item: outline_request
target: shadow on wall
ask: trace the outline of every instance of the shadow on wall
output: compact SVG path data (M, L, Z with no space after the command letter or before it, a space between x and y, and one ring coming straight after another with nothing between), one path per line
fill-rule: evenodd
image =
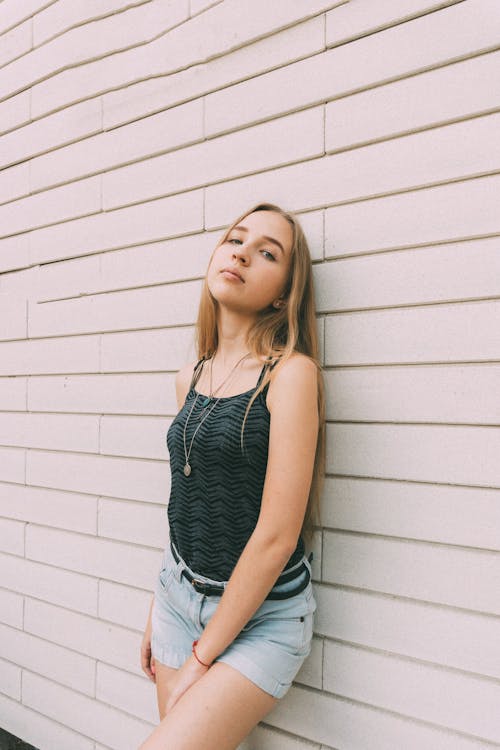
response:
M1 729L0 730L0 750L38 750L33 746L28 744L11 734Z

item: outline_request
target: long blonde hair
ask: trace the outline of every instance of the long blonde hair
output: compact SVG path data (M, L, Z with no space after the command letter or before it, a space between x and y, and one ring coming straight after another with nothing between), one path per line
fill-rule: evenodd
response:
M307 355L317 366L319 426L313 473L308 500L301 531L306 546L311 547L315 524L321 525L320 498L324 480L325 464L325 404L324 385L320 360L314 294L311 257L307 241L298 219L292 214L271 203L259 203L241 215L226 229L216 245L209 261L208 268L216 250L225 241L234 227L247 216L256 211L272 211L278 213L289 222L293 234L290 269L283 296L287 298L287 305L279 309L271 307L262 312L250 330L246 342L251 355L257 359L270 359L271 363L279 359L286 361L295 350ZM217 302L211 293L205 276L202 288L195 333L196 346L199 358L214 356L218 346L217 313ZM241 441L247 416L254 401L270 380L271 375L268 368L259 386L252 396L245 412L241 432Z

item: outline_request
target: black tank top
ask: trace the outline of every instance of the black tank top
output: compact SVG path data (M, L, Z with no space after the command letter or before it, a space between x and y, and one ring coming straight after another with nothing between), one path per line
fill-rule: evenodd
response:
M249 401L262 379L268 366L271 370L277 362L264 364L255 387L241 394L221 398L196 433L189 456L191 472L186 478L183 470L185 463L183 432L187 417L193 406L186 430L186 448L188 452L194 432L198 426L204 396L196 392L194 387L202 371L204 357L197 362L184 404L170 425L166 437L170 457L171 489L167 513L171 538L178 552L193 571L218 581L228 580L257 522L267 466L270 416L265 400L269 383L252 404L245 423L242 454L240 436L244 414ZM295 549L285 566L284 570L300 562L304 554L304 542L301 534Z

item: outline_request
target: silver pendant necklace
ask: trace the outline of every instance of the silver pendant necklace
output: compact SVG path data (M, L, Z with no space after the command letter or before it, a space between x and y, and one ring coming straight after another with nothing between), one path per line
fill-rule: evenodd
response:
M222 396L218 398L210 409L204 413L203 417L196 428L190 441L189 451L186 450L186 434L187 426L195 405L200 394L197 393L185 423L183 432L183 436L185 459L185 464L183 468L184 475L188 477L191 473L192 468L189 462L189 458L191 451L195 435L202 424L216 406ZM240 363L250 355L250 351L238 361L224 381L214 392L210 391L210 396L205 398L202 405L209 405L213 396L227 381L234 372ZM210 389L212 382L210 377L210 379Z
M245 357L249 356L248 352L235 366L223 382L214 390L212 390L212 379L213 355L210 359L210 382L209 395L204 397L204 399L202 402L202 408L196 419L199 420L205 415L206 411L206 407L210 405L215 395L224 385L231 376L238 365ZM203 397L200 393L199 396Z

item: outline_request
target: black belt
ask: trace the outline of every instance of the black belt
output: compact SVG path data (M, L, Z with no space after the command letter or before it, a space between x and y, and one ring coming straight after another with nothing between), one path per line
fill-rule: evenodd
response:
M288 591L280 592L271 590L266 597L266 599L283 599L288 598L304 590L308 584L310 579L310 573L308 568L303 561L300 566L293 570L283 572L278 578L274 585L278 585L297 578L306 570L306 578L294 589ZM216 595L221 596L224 592L224 586L201 581L192 576L188 570L184 568L181 575L184 575L197 591L206 595ZM180 558L170 541L170 547L174 558L178 563ZM310 563L313 558L313 552L311 552L308 557Z

